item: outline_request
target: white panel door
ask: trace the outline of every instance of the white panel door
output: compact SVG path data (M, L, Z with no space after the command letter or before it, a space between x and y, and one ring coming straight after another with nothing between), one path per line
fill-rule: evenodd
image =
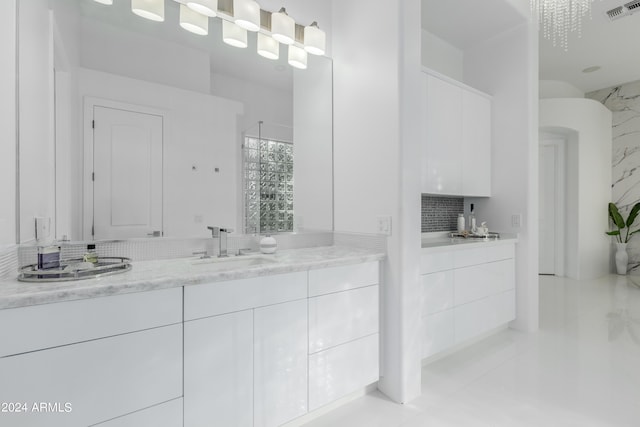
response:
M454 85L426 74L427 81L425 135L426 139L423 152L422 193L458 195L462 193L462 160L461 156L462 142L462 89Z
M94 105L94 180L93 184L94 239L118 239L144 237L155 232L162 232L162 190L163 120L161 116Z
M307 299L254 309L254 426L268 427L281 425L307 412L308 374Z
M0 413L0 425L16 427L85 427L174 399L182 396L182 324L164 327L9 357L0 358L0 402L29 402L29 413ZM58 406L42 412L33 411L33 403L50 403Z
M253 422L253 310L239 312L187 322L184 326L184 426L189 427L218 425L231 427L252 426Z
M539 199L539 274L555 275L556 271L556 267L555 263L556 257L556 183L557 179L556 174L556 145L540 145L539 150L539 186L540 190Z
M483 96L467 90L462 90L462 149L459 155L462 161L462 193L467 196L491 196L491 101Z

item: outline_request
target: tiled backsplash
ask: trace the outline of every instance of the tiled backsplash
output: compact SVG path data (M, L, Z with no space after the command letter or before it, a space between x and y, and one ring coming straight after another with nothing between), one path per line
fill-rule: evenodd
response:
M451 197L431 196L422 194L421 225L421 232L425 233L428 232L451 231L456 230L457 226L457 218L459 213L464 213L464 199L460 197Z

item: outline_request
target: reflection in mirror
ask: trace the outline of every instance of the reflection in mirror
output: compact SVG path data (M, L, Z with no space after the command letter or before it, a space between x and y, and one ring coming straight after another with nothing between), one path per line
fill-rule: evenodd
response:
M105 6L93 1L59 0L55 2L33 2L52 8L52 33L54 76L50 76L52 105L55 101L55 119L48 131L55 135L55 173L37 158L21 158L30 183L38 182L38 175L55 176L54 211L34 208L33 185L21 185L22 241L29 241L34 216L52 216L56 239L87 240L156 236L183 237L207 237L209 224L243 231L246 217L244 184L246 175L242 148L245 138L258 136L256 130L259 121L276 133L266 135L274 141L293 142L293 212L284 204L284 225L276 230L332 230L332 201L331 60L325 57L309 56L308 70L293 70L286 62L286 50L281 47L279 60L271 61L256 54L256 34L249 34L248 49L232 48L221 41L221 25L219 19L209 19L209 36L197 36L178 27L179 3L166 1L164 23L152 22L133 15L124 1ZM47 48L46 31L31 43L20 44L21 55L40 58ZM39 99L36 95L20 95L21 108L33 108ZM42 13L35 6L21 17L21 23ZM22 37L32 37L33 23L20 29ZM41 149L33 136L33 152ZM44 66L39 75L47 76L46 60ZM257 217L273 218L260 210ZM272 207L258 203L258 209ZM43 87L38 94L49 93Z

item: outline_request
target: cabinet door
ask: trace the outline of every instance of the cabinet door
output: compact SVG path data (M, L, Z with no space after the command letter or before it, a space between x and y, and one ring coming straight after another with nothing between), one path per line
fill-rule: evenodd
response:
M462 90L462 149L458 156L462 162L462 194L469 196L491 196L491 101L482 95L466 90Z
M425 74L427 80L425 134L426 141L423 146L422 193L458 195L462 193L462 161L461 157L462 143L462 89L456 86L434 77Z
M253 310L239 312L187 322L184 327L184 426L189 427L218 425L231 427L238 426L251 426L253 422Z
M307 299L260 308L254 311L254 426L278 426L307 413L307 370L308 364Z
M23 426L36 427L84 427L108 420L178 398L182 395L182 324L159 328L9 357L0 358L0 402L25 402L29 405L27 413L0 413L0 424L15 427ZM33 404L39 404L35 412Z
M314 354L309 357L309 404L310 410L314 410L349 394L362 389L368 385L375 382L379 379L379 336L377 333Z
M183 399L179 398L174 400L121 417L102 423L94 425L97 427L140 427L144 426L163 427L179 427L183 425Z

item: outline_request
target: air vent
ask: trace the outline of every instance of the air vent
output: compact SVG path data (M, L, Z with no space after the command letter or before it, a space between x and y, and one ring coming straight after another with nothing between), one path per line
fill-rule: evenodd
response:
M640 8L640 0L636 1L630 2L626 4L625 3L625 7L631 11L635 11L635 9Z
M611 21L616 20L632 14L640 9L640 0L634 0L636 1L629 2L625 4L612 9L606 12Z

